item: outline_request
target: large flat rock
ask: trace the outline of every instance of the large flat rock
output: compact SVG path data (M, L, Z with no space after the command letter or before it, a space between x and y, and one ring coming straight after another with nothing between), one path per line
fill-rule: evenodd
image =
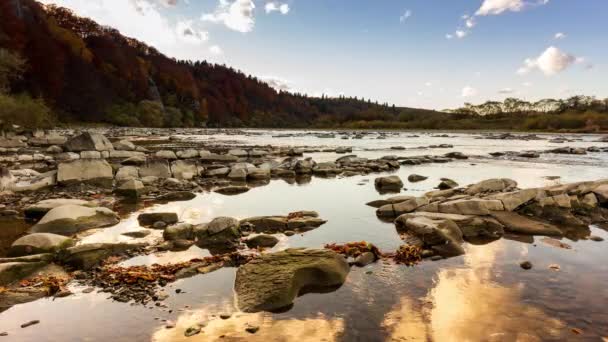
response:
M50 210L37 224L30 228L29 233L50 233L64 235L70 235L85 230L95 228L105 227L117 224L120 221L118 215L109 209L101 207L88 207L76 205L64 205Z
M519 213L505 211L493 212L490 214L506 227L504 229L516 233L530 235L562 235L562 231L555 226L548 223L532 219L518 214Z
M345 281L350 269L348 264L342 256L328 250L300 249L289 249L284 251L264 255L240 267L236 274L235 287L239 308L246 312L273 311L290 306L303 288L308 291L339 286Z

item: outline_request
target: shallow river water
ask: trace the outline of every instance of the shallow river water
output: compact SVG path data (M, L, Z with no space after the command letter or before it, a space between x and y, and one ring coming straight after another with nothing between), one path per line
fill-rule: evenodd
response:
M411 268L381 261L363 268L352 268L345 284L332 293L301 295L288 312L247 314L238 312L235 306L233 287L236 269L229 267L167 285L167 309L114 302L104 293L82 293L82 288L71 286L75 294L65 298L40 300L16 306L0 314L0 331L8 331L10 341L318 341L529 341L562 340L601 341L608 336L608 233L600 226L591 226L590 233L606 239L599 243L574 237L563 239L572 249L558 248L543 242L541 237L508 237L486 244L466 244L464 256L436 261L425 261ZM452 178L462 186L490 178L503 177L514 179L522 188L608 178L608 153L591 153L584 155L541 154L541 159L492 159L487 153L501 151L542 150L564 146L583 147L608 145L594 141L599 136L567 136L581 141L558 144L549 142L555 135L540 135L544 140L500 140L476 139L475 135L447 133L450 137L432 137L438 133L391 133L383 140L371 135L360 139L320 138L297 131L253 131L246 135L189 136L188 139L239 145L255 145L327 147L353 146L353 154L374 159L386 155L438 155L454 151L477 157L449 163L402 167L395 173L405 180L412 173L428 176L427 181L405 184L404 195L420 195L433 189L442 177ZM365 240L388 252L394 250L402 244L393 224L380 221L366 202L395 194L379 195L372 181L383 173L345 178L313 178L306 182L292 183L279 179L236 196L202 193L192 200L153 206L143 211L175 211L184 222L203 223L219 216L241 218L264 215L281 215L300 210L316 210L328 222L319 228L293 237L279 236L280 242L273 250L295 247L321 247L327 243L339 243ZM167 252L138 257L125 261L125 265L179 262L210 253L195 246L184 252ZM129 215L117 226L104 229L86 237L80 242L135 241L119 234L137 228L137 212ZM183 331L196 322L206 322L203 333L187 339ZM334 160L341 155L330 153L306 154L317 161ZM256 334L245 333L245 326L251 323L261 327ZM20 324L36 319L41 323L22 330ZM520 268L519 263L528 259L534 267L527 271ZM453 144L454 148L420 148L436 144ZM176 328L166 330L164 320L176 322ZM219 319L218 314L234 313L228 320ZM403 146L407 150L390 150L391 146ZM282 138L276 136L286 134L302 135ZM549 268L553 264L559 265L558 271ZM158 237L156 231L147 238Z

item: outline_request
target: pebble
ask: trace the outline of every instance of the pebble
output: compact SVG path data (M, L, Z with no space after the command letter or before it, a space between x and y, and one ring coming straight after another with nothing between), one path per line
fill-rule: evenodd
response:
M190 337L198 334L201 332L201 328L199 325L195 325L185 329L187 330L183 333L186 337Z
M81 292L86 293L90 293L94 291L94 288L92 287L90 287L85 289Z
M604 241L604 239L603 238L598 236L593 235L589 237L590 240L598 242Z
M252 325L248 326L245 330L249 333L254 334L260 329L259 326L253 326Z
M442 259L444 258L440 255L435 255L431 257L430 260L435 261L437 261Z
M557 264L553 264L549 265L549 268L555 271L559 271L560 270L560 266Z
M25 328L33 325L39 324L41 322L38 320L33 320L28 322L27 322L21 325L21 328Z
M8 333L6 332L2 332L1 334L0 332L0 336L8 336Z
M224 320L229 319L231 316L231 314L220 314L219 317Z
M528 261L525 261L520 263L520 267L525 270L528 270L532 268L532 263Z
M165 327L166 329L170 329L175 328L175 323L171 321L167 321Z

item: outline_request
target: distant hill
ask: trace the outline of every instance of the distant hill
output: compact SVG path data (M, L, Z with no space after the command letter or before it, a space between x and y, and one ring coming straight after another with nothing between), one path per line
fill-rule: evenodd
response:
M600 99L590 96L577 95L579 96L573 96L567 99L544 99L534 102L530 102L514 98L506 98L503 102L495 101L488 101L482 104L476 105L468 103L463 107L453 110L445 111L452 113L486 115L509 114L530 114L549 113L558 114L570 110L580 111L593 110L601 112L608 112L608 98L604 99Z
M395 121L400 113L423 115L436 112L422 109L399 108L355 98L317 98L277 91L259 79L223 65L212 64L205 61L180 61L168 57L142 42L121 35L119 31L78 16L68 9L54 6L45 6L33 0L2 0L0 4L0 48L15 52L25 60L25 72L21 80L11 83L11 93L27 92L35 97L43 98L57 114L61 122L102 122L122 125L165 126L202 126L305 127L315 125L339 125L344 122L367 121Z

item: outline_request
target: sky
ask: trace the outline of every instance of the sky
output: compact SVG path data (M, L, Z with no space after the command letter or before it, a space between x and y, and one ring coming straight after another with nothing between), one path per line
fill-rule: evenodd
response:
M40 2L58 4L155 47L166 55L179 59L204 60L229 66L265 80L275 88L317 96L352 96L403 106L437 109L455 108L467 103L479 103L513 97L534 101L545 98L564 98L578 94L608 98L608 1L604 0L241 0L43 0Z

